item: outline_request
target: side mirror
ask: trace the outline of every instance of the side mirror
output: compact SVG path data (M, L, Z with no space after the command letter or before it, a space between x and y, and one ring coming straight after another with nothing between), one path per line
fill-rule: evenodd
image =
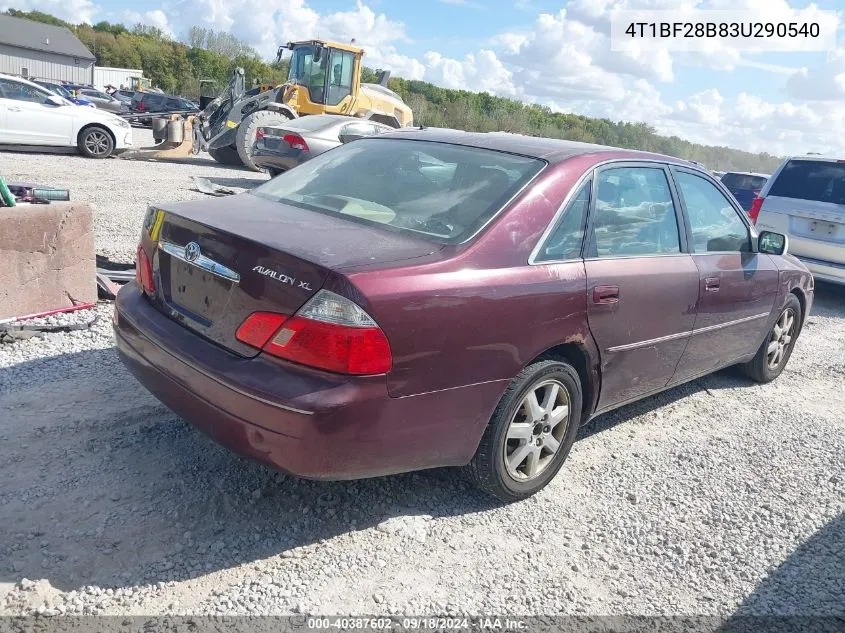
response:
M763 231L759 234L758 241L758 251L762 253L777 255L782 255L786 253L788 248L788 239L786 235L781 234L768 231Z
M45 105L64 106L65 102L63 98L57 95L48 95L45 102Z

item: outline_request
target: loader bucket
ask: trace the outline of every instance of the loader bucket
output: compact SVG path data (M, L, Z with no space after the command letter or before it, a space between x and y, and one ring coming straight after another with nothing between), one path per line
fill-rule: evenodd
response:
M165 129L164 140L156 145L130 150L122 154L121 158L133 160L177 160L187 158L193 154L193 125L194 115L183 119L180 115L176 114L170 116Z

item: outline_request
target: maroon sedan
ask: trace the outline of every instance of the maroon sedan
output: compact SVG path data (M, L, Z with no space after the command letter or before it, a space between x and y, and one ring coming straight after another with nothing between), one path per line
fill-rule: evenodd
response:
M696 165L666 156L508 134L477 134L443 130L404 130L361 141L327 152L241 196L160 206L149 210L138 251L138 279L118 293L114 327L121 357L140 381L169 407L226 446L298 476L323 479L359 478L441 466L465 466L478 486L504 500L522 499L543 487L561 468L581 424L591 417L736 363L762 383L776 378L786 365L813 298L813 278L787 250L784 235L757 232L722 184Z

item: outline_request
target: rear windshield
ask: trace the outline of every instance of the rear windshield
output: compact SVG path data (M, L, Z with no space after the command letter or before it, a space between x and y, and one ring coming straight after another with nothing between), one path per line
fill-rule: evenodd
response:
M770 190L768 195L775 196L841 204L845 204L845 164L835 162L804 160L790 160L779 173Z
M361 221L378 224L405 232L413 232L442 243L459 243L470 237L495 215L514 194L546 165L542 160L478 148L404 139L372 138L354 142L320 155L254 189L255 195L308 209L345 216Z
M318 116L306 116L289 121L283 124L283 127L287 129L296 129L306 131L316 131L338 123L338 119ZM343 117L350 121L355 121L355 119L349 119L349 117Z
M731 173L726 173L721 179L725 186L731 189L758 191L766 184L767 179L766 177L747 174Z

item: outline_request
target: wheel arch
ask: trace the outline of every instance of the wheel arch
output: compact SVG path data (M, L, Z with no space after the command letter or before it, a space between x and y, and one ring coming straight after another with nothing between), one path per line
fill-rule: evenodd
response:
M580 380L582 389L582 424L586 422L596 407L600 388L600 377L592 361L592 357L586 346L582 343L570 342L557 345L548 349L530 361L528 365L545 360L554 360L568 363L577 371Z
M85 124L79 131L76 138L77 143L79 143L84 132L92 128L98 128L103 130L107 132L111 138L114 146L116 147L116 137L113 131L109 127L104 124L96 122L90 122L92 123Z
M278 112L284 114L292 119L299 118L299 115L293 109L286 105L275 102L271 102L260 110L266 110Z
M801 308L801 314L802 318L799 324L799 334L803 327L804 323L805 323L808 316L807 311L807 299L805 294L803 290L799 286L795 286L790 290L790 294L795 295L798 301Z

